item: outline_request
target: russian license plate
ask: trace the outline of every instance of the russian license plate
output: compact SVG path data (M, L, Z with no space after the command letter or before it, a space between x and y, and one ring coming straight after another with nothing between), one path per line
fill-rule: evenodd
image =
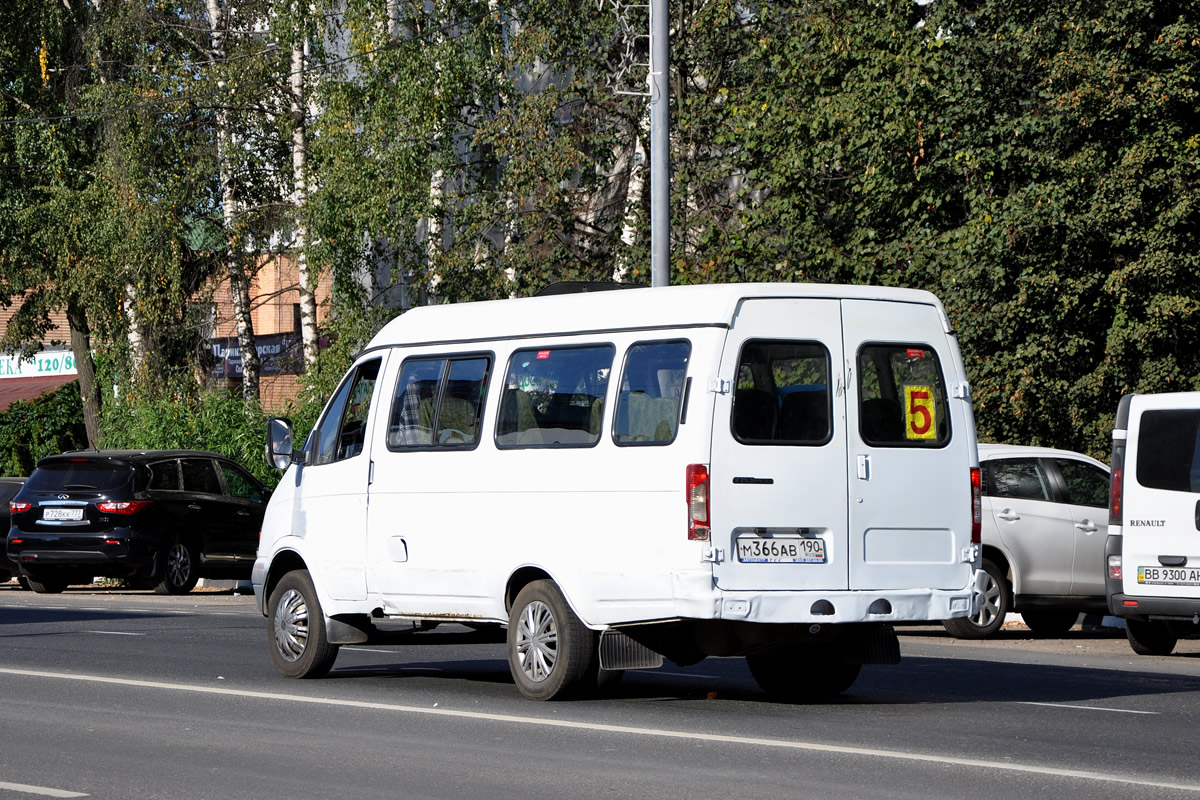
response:
M826 563L825 543L823 539L817 538L789 537L773 537L769 538L752 535L739 537L736 541L738 560L743 563Z
M1186 586L1200 586L1200 568L1182 568L1154 566L1138 566L1137 571L1137 580L1138 584L1155 585Z
M83 519L84 508L43 508L43 520L72 521L78 521Z

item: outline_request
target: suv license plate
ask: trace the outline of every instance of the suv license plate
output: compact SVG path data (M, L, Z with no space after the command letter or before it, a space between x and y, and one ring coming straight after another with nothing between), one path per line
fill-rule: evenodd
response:
M83 519L83 508L43 508L43 520L61 520L78 521Z
M742 536L736 540L738 561L744 563L805 563L814 564L826 562L825 541L819 538Z
M1194 568L1184 568L1139 566L1137 570L1137 583L1145 585L1192 586L1200 586L1200 569Z

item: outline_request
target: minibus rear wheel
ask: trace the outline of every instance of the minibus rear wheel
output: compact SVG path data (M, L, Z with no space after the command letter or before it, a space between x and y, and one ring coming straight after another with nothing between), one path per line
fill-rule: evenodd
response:
M817 651L813 648L785 647L766 652L750 654L746 658L748 668L758 685L769 695L775 699L787 702L809 702L829 699L847 690L857 679L861 671L861 664L843 663L836 652Z
M307 570L295 570L285 574L271 593L268 606L268 640L273 663L279 672L286 677L299 678L318 678L328 673L337 657L339 646L329 641L323 612L311 576Z
M594 688L598 667L598 635L586 627L572 611L557 585L549 580L538 580L526 585L518 594L511 608L507 637L507 650L510 669L518 689L529 699L544 700L568 697Z

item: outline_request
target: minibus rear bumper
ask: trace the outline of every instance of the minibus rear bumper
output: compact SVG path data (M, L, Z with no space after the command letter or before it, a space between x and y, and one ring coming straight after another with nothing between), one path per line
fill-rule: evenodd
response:
M711 578L676 574L674 599L677 613L680 618L715 619L763 623L809 623L828 624L869 622L900 623L935 621L969 616L977 608L979 570L969 583L960 589L798 590L765 591L723 590L713 587Z

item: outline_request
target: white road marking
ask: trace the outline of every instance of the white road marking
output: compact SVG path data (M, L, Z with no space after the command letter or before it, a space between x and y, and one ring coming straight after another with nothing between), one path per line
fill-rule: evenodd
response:
M1081 710L1148 715L1159 715L1163 712L1124 709L1104 707L1098 707L1077 705L1027 701L1018 701L1019 704Z
M84 631L93 634L108 635L131 636L145 636L145 633L137 632L109 631L97 630Z
M70 798L87 797L87 794L50 788L13 783L0 782L0 790L20 792L30 794L61 798Z
M399 652L395 650L388 650L376 649L354 646L343 646L342 650L348 650L356 652L377 653L395 655Z
M1082 769L1071 769L1032 764L1004 763L949 755L754 737L716 734L657 728L582 722L432 707L302 696L278 693L109 677L105 676L25 670L0 667L0 674L164 690L322 706L357 708L552 728L642 736L787 750L873 757L894 760L1087 780L1110 784L1170 789L1200 793L1200 784L1181 784Z

